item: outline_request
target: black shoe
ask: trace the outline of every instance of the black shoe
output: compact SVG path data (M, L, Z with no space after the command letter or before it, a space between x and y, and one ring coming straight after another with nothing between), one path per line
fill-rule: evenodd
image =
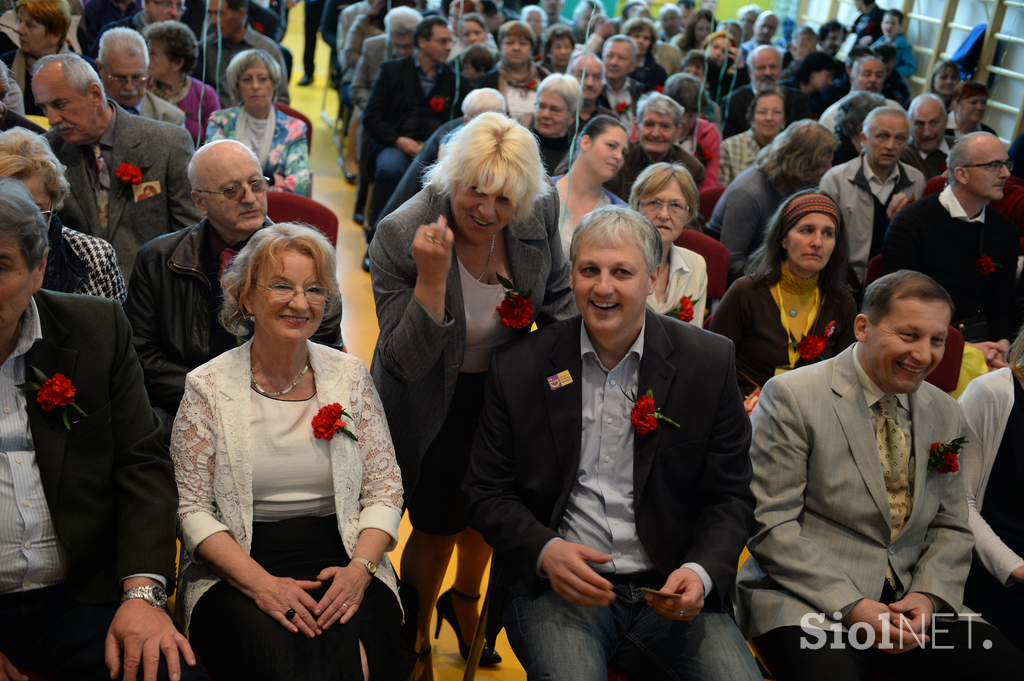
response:
M305 74L298 82L298 86L308 86L312 84L314 79L313 75Z
M464 641L459 624L455 615L452 600L453 595L469 603L476 603L481 596L470 597L452 588L440 595L436 604L437 616L437 623L435 631L435 639L439 638L442 622L447 620L455 632L458 641L460 653L463 659L468 659L471 646ZM479 662L479 667L495 666L502 661L501 656L485 643Z
M355 186L357 179L357 175L353 173L345 172L345 178L348 183Z
M363 213L359 211L355 211L353 215L353 221L360 226L364 226L365 217Z
M368 253L368 247L362 260L362 269L369 274L370 270L370 261Z

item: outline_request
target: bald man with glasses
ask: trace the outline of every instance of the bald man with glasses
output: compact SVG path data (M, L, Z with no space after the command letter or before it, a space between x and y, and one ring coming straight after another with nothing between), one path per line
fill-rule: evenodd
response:
M906 207L895 216L886 233L882 253L883 274L905 268L923 272L939 282L950 294L955 305L952 325L960 329L968 342L979 343L991 370L1005 365L1005 353L1016 332L1015 278L1021 232L1009 219L987 205L1003 198L1005 184L1013 165L999 139L990 133L980 132L967 135L953 146L947 159L949 183L941 193L928 196Z
M193 200L203 219L194 226L152 240L140 249L125 309L133 329L133 344L141 362L150 401L167 424L172 423L184 391L186 373L239 344L239 340L220 324L219 313L223 298L220 276L227 264L258 229L273 223L267 216L267 180L253 151L235 140L218 140L198 149L187 169ZM341 306L325 316L312 340L340 349L342 345L340 328Z

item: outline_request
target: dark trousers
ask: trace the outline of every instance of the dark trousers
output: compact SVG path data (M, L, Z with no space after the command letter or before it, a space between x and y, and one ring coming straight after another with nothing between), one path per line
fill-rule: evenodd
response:
M367 235L367 244L372 238L372 231L380 219L384 217L383 210L400 183L404 174L412 163L413 159L394 146L382 148L376 159L376 167L370 203L369 228L363 230Z
M0 595L0 650L20 671L35 670L51 681L109 681L110 674L104 661L105 641L109 627L118 608L116 603L94 605L81 603L70 597L62 584L29 591ZM181 681L207 681L207 676L201 665L189 667L179 653ZM158 673L158 681L169 681L166 661L161 657ZM138 678L142 678L141 669Z
M320 29L325 0L306 0L304 26L305 40L303 57L304 75L313 76L315 69L315 54L317 42L317 34Z
M811 636L800 627L780 627L752 640L765 664L778 681L867 681L870 671L881 672L896 679L927 679L931 681L977 679L992 681L1020 679L1024 665L1024 655L991 625L979 623L975 617L973 623L963 619L956 622L937 622L935 628L929 631L931 642L905 653L895 654L874 648L858 650L852 646L848 632L841 635L842 648L833 650L835 634L830 631L822 631L828 636L823 645L817 646L820 635ZM815 647L801 650L802 641Z

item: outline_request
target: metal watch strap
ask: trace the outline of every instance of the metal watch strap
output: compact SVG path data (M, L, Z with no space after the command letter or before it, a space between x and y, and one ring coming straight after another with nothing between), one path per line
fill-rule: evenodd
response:
M121 599L121 603L133 599L139 599L144 600L154 607L159 608L165 608L167 600L165 592L163 588L157 585L147 585L145 586L133 587L123 592Z

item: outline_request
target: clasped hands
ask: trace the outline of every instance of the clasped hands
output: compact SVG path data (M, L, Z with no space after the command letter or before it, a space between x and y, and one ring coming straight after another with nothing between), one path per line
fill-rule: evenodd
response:
M559 540L551 543L544 552L541 561L541 567L551 583L555 593L576 606L608 606L616 599L611 583L593 570L589 563L605 564L613 557L580 544ZM670 574L660 591L679 594L675 599L650 594L646 595L647 603L658 613L672 620L690 621L699 614L704 604L704 585L698 574L689 568L679 568Z
M934 609L931 599L923 593L911 592L901 600L888 605L865 598L858 601L842 621L849 629L858 623L865 623L871 630L871 646L891 654L897 654L909 651L930 640L929 636L925 633L930 625Z
M297 580L269 575L256 591L254 601L258 607L291 632L301 633L310 639L319 635L337 622L347 623L356 613L363 598L364 592L372 578L360 563L351 563L345 567L326 567L317 576L317 581ZM329 579L332 584L318 603L308 592L318 589ZM285 614L294 611L294 615L289 619Z

